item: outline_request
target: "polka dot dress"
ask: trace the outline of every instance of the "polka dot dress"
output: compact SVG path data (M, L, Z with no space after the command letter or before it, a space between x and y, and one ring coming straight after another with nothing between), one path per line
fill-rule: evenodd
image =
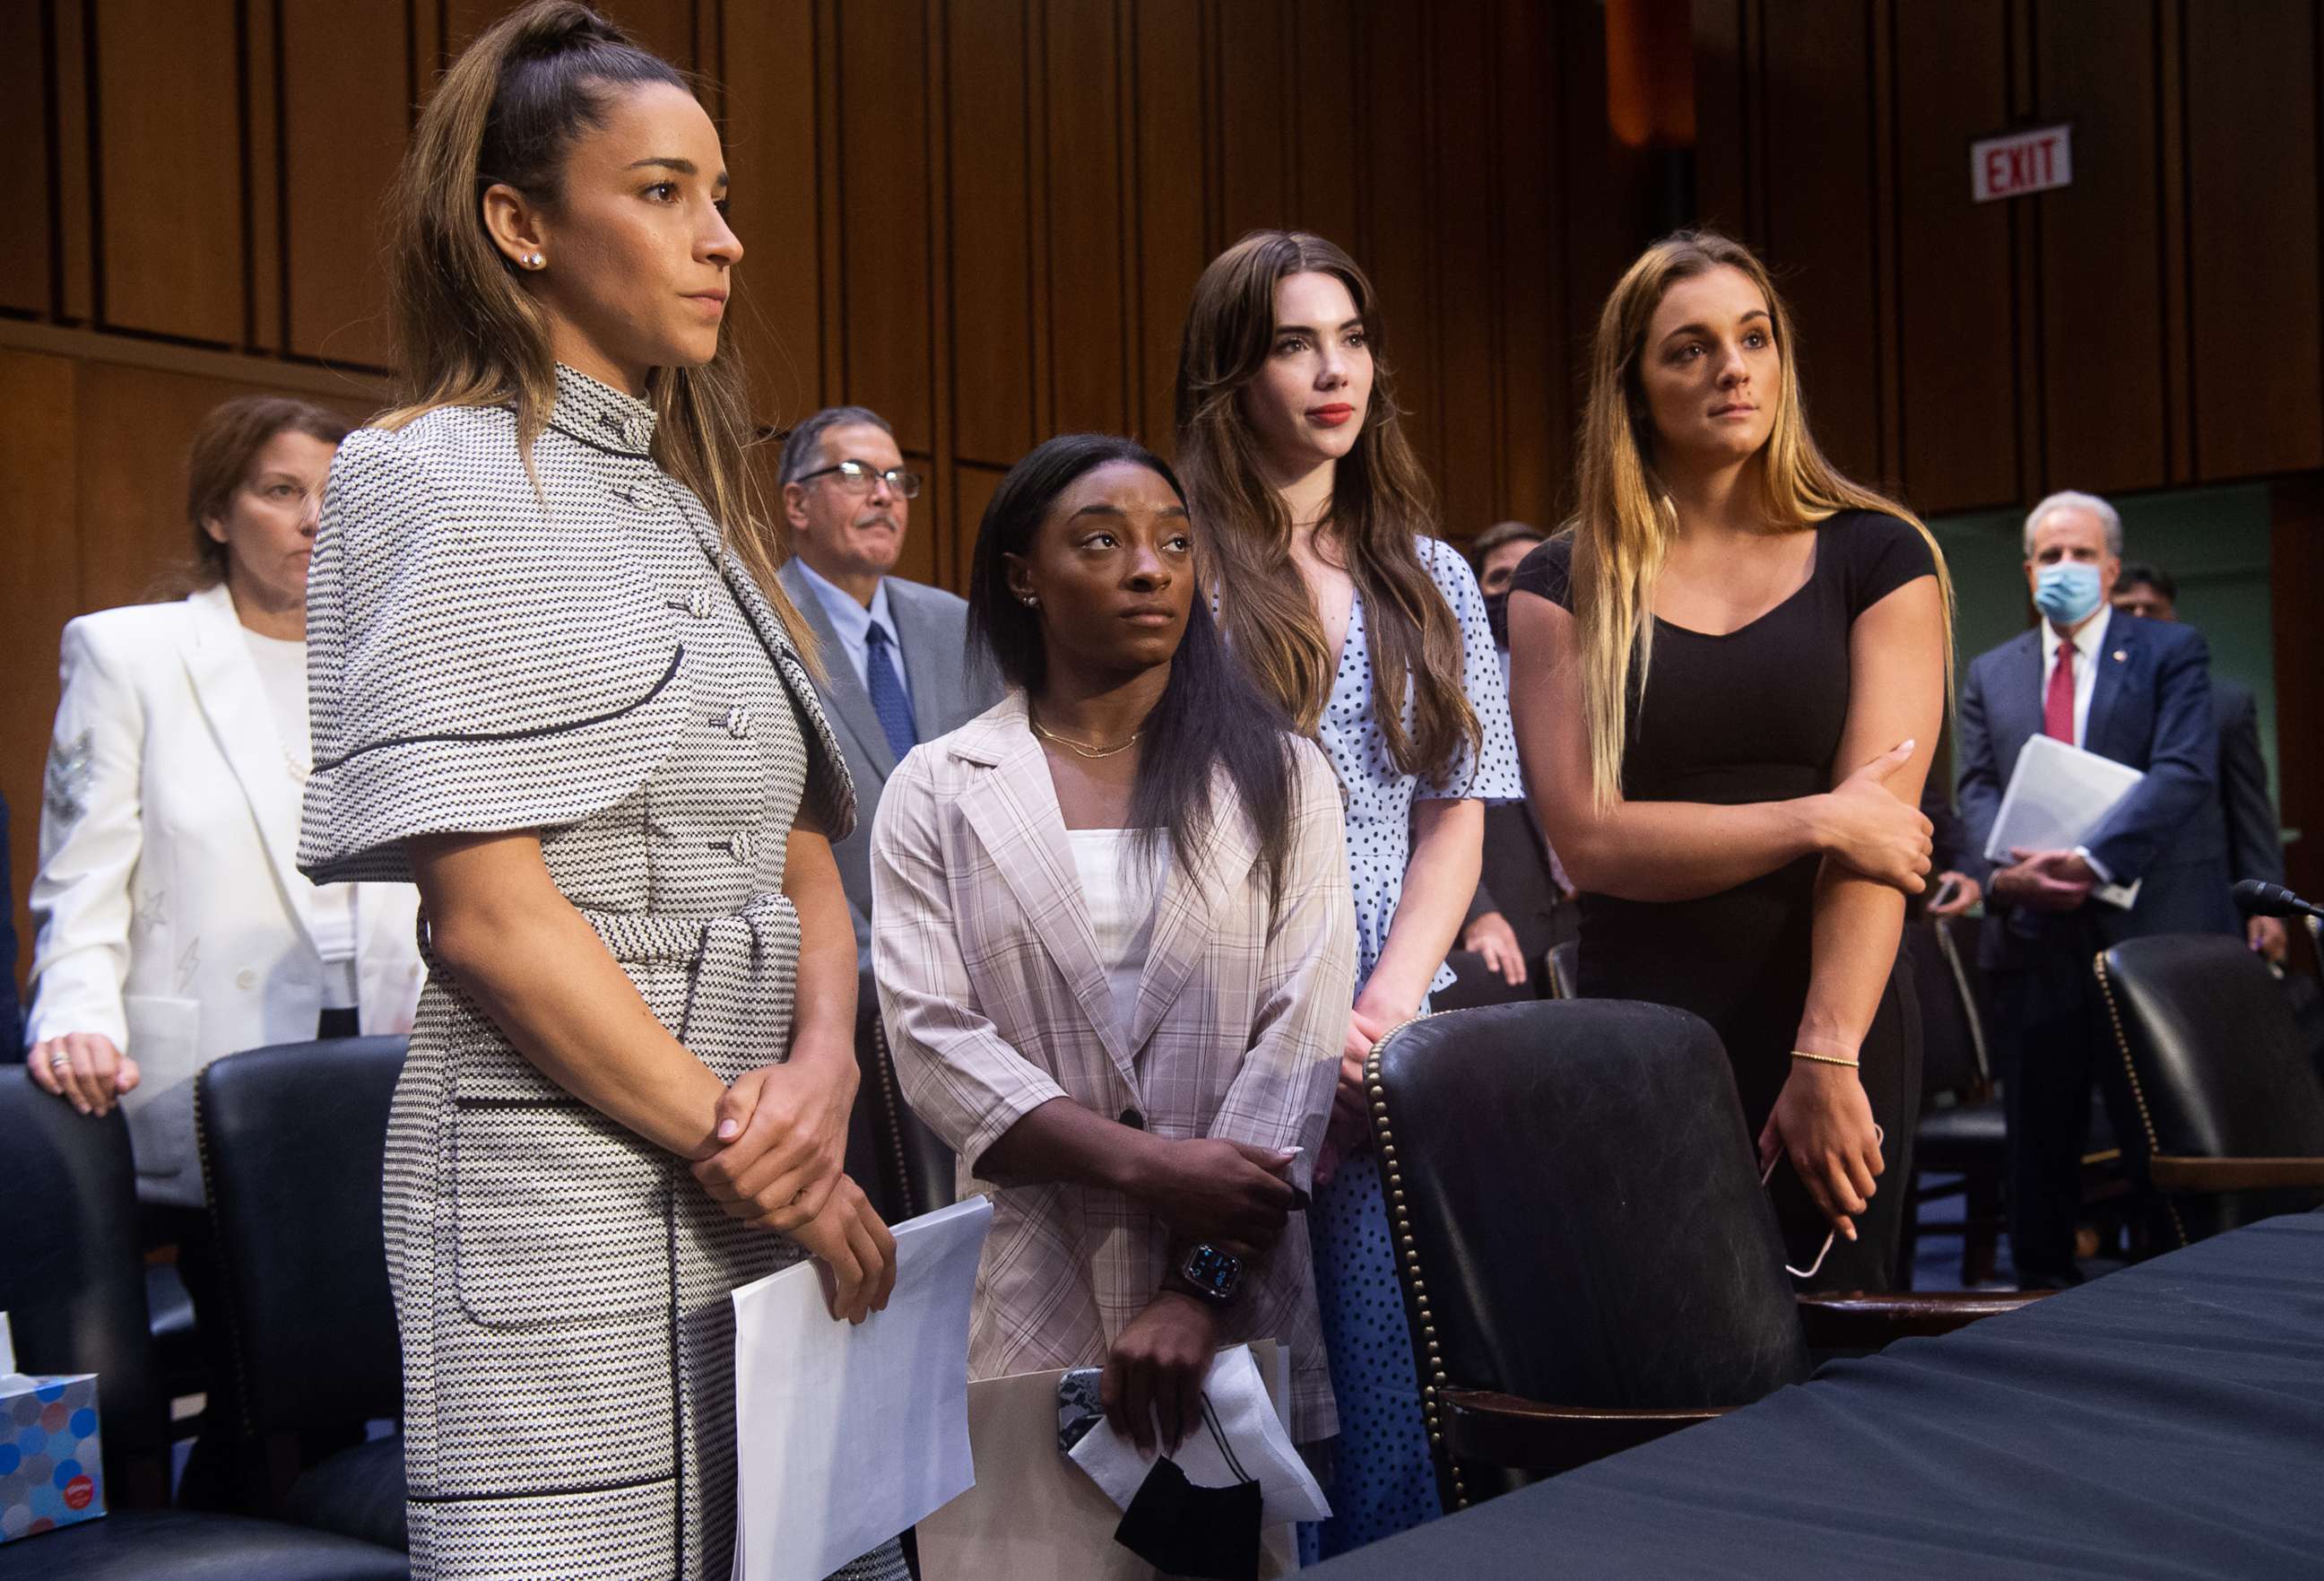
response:
M1317 1193L1308 1218L1323 1326L1341 1424L1332 1520L1301 1531L1305 1558L1327 1558L1422 1523L1440 1513L1408 1329L1395 1268L1377 1159L1369 1152L1343 1162L1333 1182ZM1319 736L1346 791L1347 842L1357 920L1359 993L1379 960L1390 933L1409 855L1413 802L1431 799L1514 800L1523 795L1503 679L1479 589L1465 559L1443 541L1422 537L1417 551L1460 623L1464 642L1464 688L1484 733L1480 752L1466 754L1440 786L1397 770L1373 708L1373 680L1361 595L1352 604L1347 637ZM1440 965L1431 992L1452 985L1453 975Z

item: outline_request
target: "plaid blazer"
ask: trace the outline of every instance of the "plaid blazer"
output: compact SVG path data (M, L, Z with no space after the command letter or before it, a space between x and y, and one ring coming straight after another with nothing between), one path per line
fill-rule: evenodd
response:
M901 1086L911 1107L960 1153L962 1187L994 1196L995 1218L980 1271L970 1342L973 1377L1102 1364L1114 1337L1154 1297L1167 1271L1169 1231L1145 1206L1120 1193L1063 1183L997 1188L974 1178L982 1154L1026 1113L1061 1096L1110 1119L1135 1113L1152 1134L1305 1149L1292 1172L1305 1188L1323 1133L1352 998L1354 930L1338 782L1319 748L1296 743L1293 842L1278 898L1271 893L1254 828L1224 784L1200 873L1168 863L1132 1025L1118 1024L1045 755L1028 726L1025 695L1015 690L981 717L910 753L886 786L872 836L874 974ZM1243 1296L1222 1315L1222 1340L1276 1338L1291 1356L1294 1437L1310 1442L1337 1432L1303 1218L1296 1214L1274 1253L1247 1271Z

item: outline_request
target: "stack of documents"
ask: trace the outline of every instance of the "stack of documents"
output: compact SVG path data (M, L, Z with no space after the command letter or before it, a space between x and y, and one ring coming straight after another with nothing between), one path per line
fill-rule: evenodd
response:
M855 1327L830 1317L819 1270L808 1261L734 1290L738 1484L735 1581L821 1581L969 1489L973 1480L966 1409L968 1326L974 1279L991 1216L991 1199L980 1196L894 1226L898 1278L888 1308Z
M1999 865L2013 864L2013 851L2070 850L2086 844L2118 802L2144 779L2143 772L2046 735L2031 736L2020 753L1999 808L1984 855ZM2091 891L2095 899L2126 909L2135 903L2140 883L2103 885Z

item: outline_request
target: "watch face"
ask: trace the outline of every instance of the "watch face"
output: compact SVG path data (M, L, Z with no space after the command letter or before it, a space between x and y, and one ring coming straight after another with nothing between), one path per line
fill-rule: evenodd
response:
M1205 1244L1193 1247L1181 1272L1189 1283L1218 1299L1223 1299L1232 1295L1240 1281L1243 1267L1242 1259Z

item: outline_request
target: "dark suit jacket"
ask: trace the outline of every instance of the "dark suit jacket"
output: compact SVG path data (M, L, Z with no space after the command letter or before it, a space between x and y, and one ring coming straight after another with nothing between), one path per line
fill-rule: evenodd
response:
M2230 878L2282 884L2287 879L2277 813L2270 799L2265 762L2259 744L2255 700L2249 690L2235 683L2213 678L2212 693L2219 741L2220 806Z
M1463 926L1486 913L1499 911L1507 919L1526 960L1537 966L1562 936L1555 910L1564 901L1551 871L1547 846L1524 802L1489 803L1485 811L1481 876Z
M819 600L793 561L777 574L791 601L798 607L821 647L825 679L818 689L857 792L859 817L853 834L833 846L855 924L860 962L868 968L872 892L869 855L871 835L881 790L898 763L868 696ZM929 742L957 728L997 703L1003 689L989 660L967 653L966 602L948 591L890 577L884 579L896 643L901 653L918 741Z
M2086 842L2092 856L2118 883L2144 881L2138 903L2128 911L2095 901L2066 916L1997 907L2001 925L1982 929L1980 954L1987 969L2089 969L2078 957L2087 942L2086 916L2106 943L2156 932L2239 931L2228 891L2227 851L2217 812L2218 731L2212 709L2207 643L2191 627L2145 620L2115 612L2104 634L2083 744L2088 750L2143 771L2146 776ZM2042 729L2044 685L2041 633L2036 627L1972 661L1960 695L1960 806L1977 862L1975 875L1988 885L1993 866L1982 855L2019 752Z

